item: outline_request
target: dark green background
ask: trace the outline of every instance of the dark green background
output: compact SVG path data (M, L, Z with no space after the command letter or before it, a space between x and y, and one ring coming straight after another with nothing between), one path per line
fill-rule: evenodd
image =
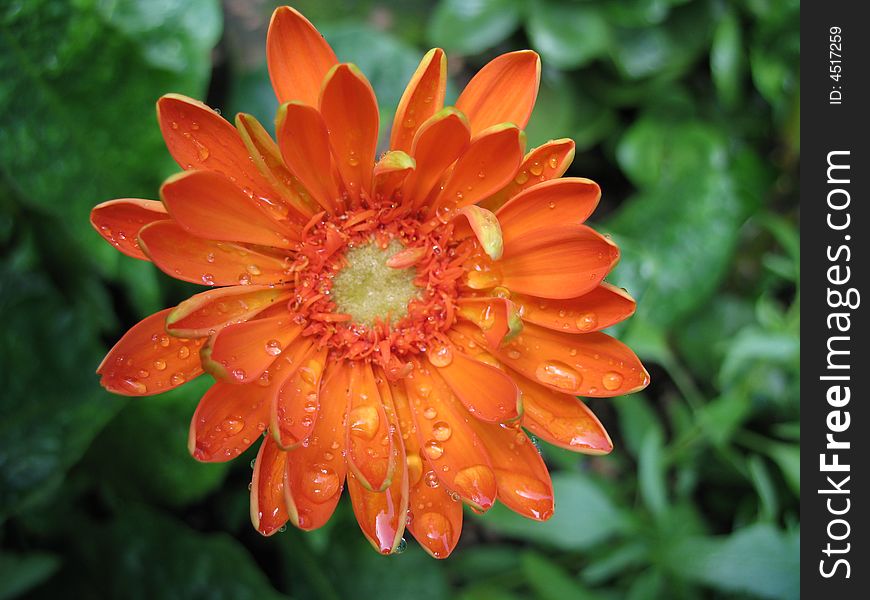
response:
M128 400L102 392L93 373L106 349L140 317L181 300L193 290L111 249L87 224L91 206L115 197L155 198L160 181L176 169L162 144L154 114L155 99L170 90L202 98L228 115L248 111L270 124L276 106L264 67L265 30L272 4L237 0L0 0L0 362L0 600L22 596L94 598L413 598L516 599L797 598L799 582L799 275L797 169L800 146L798 1L628 0L443 0L439 2L303 2L297 5L324 32L342 60L356 62L373 81L386 123L422 52L435 44L448 50L453 96L478 68L502 51L530 47L541 53L544 67L537 111L528 128L530 147L559 136L576 139L579 151L569 174L593 178L605 191L594 225L619 241L624 257L610 279L638 298L639 313L617 332L648 363L654 383L642 394L590 402L615 439L613 455L588 459L541 444L556 487L556 516L546 524L528 522L498 507L482 518L469 513L460 546L446 562L429 559L411 540L402 555L384 558L369 549L345 500L326 529L305 535L291 529L268 540L253 532L248 517L249 454L229 465L201 465L186 454L187 426L206 378L161 397Z

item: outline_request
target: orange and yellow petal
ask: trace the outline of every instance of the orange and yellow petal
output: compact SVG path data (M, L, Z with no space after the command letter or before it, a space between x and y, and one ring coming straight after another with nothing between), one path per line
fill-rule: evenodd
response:
M293 244L291 237L296 237L291 229L285 227L273 218L250 197L219 173L193 170L171 176L161 187L160 194L162 201L177 224L190 233L201 238L254 244L279 248L290 248Z
M607 454L614 448L611 439L598 419L580 399L548 388L522 377L518 377L517 382L523 393L524 411L523 426L535 435L549 443L576 452L588 454Z
M345 482L346 468L344 456L346 402L349 386L349 372L343 363L331 365L326 372L318 392L319 409L314 427L307 444L300 445L290 451L285 474L285 497L290 513L290 518L294 525L304 530L312 530L323 526L332 515L339 500Z
M209 286L260 285L273 285L283 283L288 278L284 259L236 243L210 240L194 236L172 221L158 221L141 228L138 238L140 247L158 268L176 279Z
M228 325L245 322L270 307L290 297L291 289L268 286L234 286L209 290L195 295L181 303L170 312L166 320L166 332L176 337L198 338L213 335Z
M555 300L518 294L511 294L511 301L518 306L523 320L552 329L569 333L587 333L601 330L627 319L635 312L636 304L633 298L625 291L603 281L599 286L585 294L576 298Z
M102 203L93 208L91 212L90 221L95 230L107 241L125 255L142 260L150 260L139 247L138 238L138 233L141 228L151 223L169 219L169 215L161 202L141 199L118 199Z
M527 124L536 100L540 82L541 65L539 56L534 51L524 50L501 55L484 66L471 80L457 99L456 107L468 117L473 133L477 133L496 124L510 122L522 129Z
M250 512L252 523L257 531L264 535L269 536L280 530L289 519L289 515L284 496L284 475L288 454L280 449L272 437L267 436L263 441L255 461L250 492Z
M451 106L438 112L420 126L414 138L410 154L416 162L416 172L407 180L403 190L404 197L411 200L415 208L422 207L429 195L440 181L445 171L466 149L470 140L470 129L465 116Z
M582 178L561 178L538 184L523 191L509 201L496 212L504 234L512 238L518 238L526 233L541 229L571 224L582 224L594 210L601 196L600 188L595 182Z
M294 323L289 313L262 318L228 326L220 331L210 343L210 351L208 362L215 375L226 377L235 383L247 383L260 377L263 373L301 332L303 327Z
M169 152L180 166L186 170L194 169L214 171L223 175L235 183L239 189L249 189L254 196L269 198L275 196L274 192L258 171L250 159L249 154L236 129L215 111L199 101L177 94L166 94L157 101L157 112L160 128Z
M446 90L447 72L447 64L445 52L438 47L426 53L406 88L396 110L391 131L390 149L410 152L416 132L422 123L442 109Z
M216 381L209 389L200 401L191 421L188 442L188 449L194 458L203 462L225 462L238 456L260 438L267 425L268 417L267 390L256 382L246 385L235 385Z
M635 354L625 345L614 338L599 332L578 335L562 333L531 324L526 324L521 335L499 348L493 348L492 352L506 365L531 380L559 392L582 396L609 397L632 393L646 387L649 381L649 375Z
M565 225L529 232L516 237L504 233L504 255L496 264L501 274L501 285L519 293L554 299L563 299L576 297L595 289L619 260L619 249L613 242L585 225Z
M100 384L110 392L128 396L148 396L164 392L179 386L203 373L198 352L204 340L179 338L168 335L165 330L165 321L172 309L166 309L147 317L132 327L115 345L104 358L97 371L101 378Z
M327 42L308 19L291 7L281 6L274 11L269 27L266 45L268 71L279 103L298 101L311 106L316 106L324 77L337 61L335 54Z

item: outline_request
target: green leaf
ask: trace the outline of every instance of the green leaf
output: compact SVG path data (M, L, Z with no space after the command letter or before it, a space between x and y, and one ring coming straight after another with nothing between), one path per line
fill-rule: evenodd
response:
M121 514L101 527L90 527L87 535L79 536L76 570L75 574L66 573L72 580L58 583L66 585L64 594L73 597L87 597L126 598L131 600L161 598L207 598L211 600L278 600L286 597L277 593L247 551L236 539L223 533L209 534L199 532L176 520L129 502ZM83 589L69 588L75 584Z
M540 53L544 64L562 69L571 69L581 66L606 53L609 42L609 31L608 24L599 7L593 4L580 4L563 0L532 0L529 9L528 32L533 48Z
M221 14L217 0L167 0L157 3L144 0L81 0L75 3L38 0L8 3L0 11L0 117L0 171L8 179L20 200L43 212L59 216L83 247L91 247L107 273L115 263L114 251L100 241L88 224L88 213L94 204L116 197L155 197L161 178L174 168L155 121L154 103L161 94L172 91L202 97L210 70L210 52L221 30Z
M598 482L590 476L580 473L559 472L552 477L556 502L554 517L545 522L537 522L526 519L510 511L499 503L480 519L483 526L504 535L530 540L565 550L587 549L625 530L629 524L628 519L613 502Z
M638 457L642 451L642 443L649 431L657 431L659 436L663 439L664 431L660 420L651 406L644 393L631 394L633 395L615 397L612 401L619 416L618 422L621 428L622 438L627 449L633 456Z
M0 556L0 600L7 600L18 597L49 578L56 572L60 565L60 560L54 555L38 552L23 554L17 554L2 552Z
M200 500L222 483L231 463L200 463L191 457L187 447L189 423L199 399L213 382L210 376L203 376L174 390L157 396L139 399L128 404L125 408L95 442L88 457L87 470L95 478L103 481L123 496L131 499L144 498L174 506L182 506ZM260 443L255 439L254 445L257 449Z
M668 499L665 478L666 474L663 453L663 440L661 432L656 429L650 429L643 438L642 445L638 457L638 483L641 497L651 513L657 517L661 517L668 507Z
M523 552L521 559L522 570L530 586L535 593L535 597L541 600L563 600L569 598L576 600L594 600L597 596L585 588L566 573L557 565L539 553L533 552Z
M4 264L0 269L0 314L14 316L4 320L0 358L4 366L0 373L0 440L0 520L38 502L47 500L62 482L67 470L79 460L96 434L125 403L124 399L110 396L101 390L94 372L104 352L99 336L104 314L109 314L108 300L103 290L95 286L94 281L71 266L60 276L73 279L61 290L42 272L16 269ZM53 237L65 237L55 228Z
M465 54L477 54L500 43L515 31L519 25L521 13L520 9L521 3L516 0L440 0L430 18L427 38L432 45L442 47L447 51Z
M766 524L754 524L729 536L697 537L680 540L666 551L662 558L676 576L713 587L724 592L750 594L763 598L786 600L799 597L800 573L799 542L799 532L786 532Z
M746 60L740 22L733 10L728 10L720 19L715 31L711 50L710 63L712 77L720 99L725 107L732 109L736 107L740 101L742 94L742 85Z

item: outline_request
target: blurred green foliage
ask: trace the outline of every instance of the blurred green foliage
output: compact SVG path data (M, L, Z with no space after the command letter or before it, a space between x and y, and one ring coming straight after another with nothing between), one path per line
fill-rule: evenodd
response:
M550 523L527 522L499 506L483 517L469 514L460 547L446 562L430 560L412 543L403 555L381 558L369 549L344 502L327 528L307 535L293 531L262 540L247 523L248 457L224 466L196 464L186 453L186 428L205 380L162 397L128 401L102 392L93 373L106 347L139 317L184 298L191 289L115 252L89 229L88 210L112 197L155 197L160 181L174 169L154 120L154 100L169 90L204 98L227 114L250 111L269 124L276 106L264 67L264 39L272 4L209 0L6 0L0 4L0 309L4 324L0 351L0 597L248 598L459 597L464 600L746 597L780 599L799 597L799 250L796 179L800 140L798 1L794 0L486 0L302 2L295 5L321 28L341 59L358 63L373 81L388 126L397 100L424 49L437 44L449 52L452 98L476 70L500 52L531 46L542 55L544 68L538 109L527 129L531 146L556 137L574 137L579 151L569 174L594 178L606 192L595 225L619 241L623 259L611 279L638 298L639 312L618 331L651 367L653 385L640 395L591 402L616 441L612 456L586 458L543 445L542 451L554 474L558 510Z

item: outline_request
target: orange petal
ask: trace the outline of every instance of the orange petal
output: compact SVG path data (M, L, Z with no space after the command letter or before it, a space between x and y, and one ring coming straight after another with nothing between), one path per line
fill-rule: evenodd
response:
M398 105L392 125L390 146L392 150L410 151L414 137L421 123L442 109L445 95L447 74L447 63L444 51L439 48L435 48L426 53L407 86Z
M149 260L139 247L137 235L142 227L153 222L170 218L161 202L156 201L137 199L118 199L101 203L91 210L90 221L95 230L107 241L125 255L142 260Z
M402 151L391 151L386 153L376 164L373 171L373 191L374 197L383 200L393 200L397 205L401 198L401 189L405 181L413 172L416 166L414 159Z
M619 259L619 249L615 244L585 225L564 225L564 226L541 229L516 237L504 233L505 248L502 260L496 263L501 272L503 286L520 293L555 299L574 298L595 289Z
M518 417L520 406L520 392L513 380L501 370L472 358L450 344L432 347L426 354L429 361L469 412L478 419L491 422L504 422Z
M228 326L218 333L211 344L210 362L238 383L246 383L257 379L286 347L301 333L302 327L292 322L291 314L286 314L254 320Z
M310 435L315 424L319 408L318 399L318 391L326 359L327 348L311 353L311 343L307 341L297 344L301 348L293 354L293 369L288 369L290 375L282 380L278 385L271 404L270 419L270 430L281 448L288 449L294 447Z
M399 433L394 431L391 435L392 460L397 466L397 471L389 486L383 492L374 492L365 487L352 472L348 472L348 488L354 513L361 530L375 549L382 554L389 554L395 551L401 541L406 525L409 494L408 472L403 444Z
M374 91L369 82L358 68L350 63L334 66L324 81L320 99L320 111L329 132L329 142L336 166L351 197L356 199L363 192L370 196L372 189L372 171L375 160L379 123L378 106Z
M600 187L592 180L581 178L561 178L536 185L525 190L505 204L496 214L503 230L508 237L517 238L534 230L583 223L596 207L601 195Z
M440 111L421 125L415 136L412 144L411 155L416 162L417 169L406 181L402 195L417 208L422 207L426 199L441 179L445 171L463 152L468 146L470 135L469 125L464 115L451 106Z
M335 180L332 175L332 159L330 154L329 133L321 115L316 108L297 102L291 102L280 107L276 119L276 129L278 142L281 154L287 166L309 192L315 202L329 212L335 212L339 191Z
M159 221L146 226L139 232L139 243L143 250L160 269L174 278L203 285L229 286L255 284L280 284L288 277L285 273L286 267L283 260L234 243L208 240L193 236L171 221Z
M275 193L259 173L236 129L216 112L201 102L178 94L165 94L157 102L158 121L169 152L180 166L186 170L193 169L214 171L220 173L235 183L239 189L248 190L256 197L275 198Z
M423 548L435 558L447 558L458 543L462 528L462 504L451 499L444 487L440 485L438 478L434 471L428 470L424 473L424 464L418 439L415 434L413 416L403 384L390 385L397 417L405 446L409 485L408 528Z
M498 500L515 512L525 517L541 521L547 520L552 516L554 508L554 497L551 479L548 470L535 446L517 423L514 427L472 422L472 426L485 445L494 470L498 487Z
M635 354L626 346L617 340L605 334L597 332L580 335L565 334L527 323L522 334L501 348L492 348L493 353L506 365L532 380L562 393L585 396L608 397L631 393L644 388L649 382L649 375Z
M468 423L471 418L455 398L449 387L428 368L415 361L415 369L405 380L407 394L413 414L418 440L423 449L422 453L428 468L434 471L441 483L477 510L487 511L496 499L496 483L489 459L481 442Z
M455 106L467 115L472 128L472 133L476 133L496 124L510 122L522 129L528 123L538 92L541 68L539 56L534 51L527 50L503 54L485 65L472 79L460 95Z
M466 297L458 300L458 315L480 327L490 346L498 347L505 339L511 339L522 330L522 321L519 316L518 308L510 300L503 298L477 297Z
M454 167L443 188L437 196L430 211L430 217L438 211L463 207L477 202L489 196L507 184L515 175L523 157L525 142L525 134L512 124L500 124L487 129L476 136L462 155L458 158Z
M523 393L524 412L523 425L534 434L551 444L576 452L588 454L608 454L613 447L611 439L598 419L582 401L573 396L553 391L523 377L517 377L517 383Z
M601 330L624 320L635 312L636 304L626 291L603 282L599 286L587 293L576 298L555 300L515 294L510 299L519 307L523 320L552 329L569 333L585 333Z
M272 437L267 436L262 443L255 462L250 493L250 511L252 523L257 531L266 536L272 535L282 527L290 519L284 496L284 474L288 458L288 454L280 449Z
M388 397L382 397L382 391L377 384L370 363L362 363L358 361L352 364L350 379L350 390L347 401L348 409L346 447L346 459L350 470L359 484L373 491L380 492L385 490L390 484L396 470L395 455L391 446L393 442L390 436L390 419L387 411L391 410L392 400ZM383 393L389 394L388 389L383 387Z
M279 220L286 219L294 220L300 214L304 222L319 211L317 204L312 200L302 184L286 167L276 143L255 117L244 113L236 114L235 123L241 137L256 167L273 188L280 193L281 200L264 206Z
M291 292L286 288L279 288L255 286L235 286L214 289L198 294L184 301L171 311L166 321L166 332L176 337L198 338L213 335L228 325L247 321L264 310L288 298Z
M267 391L259 382L246 385L236 385L217 381L209 389L200 401L192 418L189 432L188 449L194 458L203 462L225 462L239 455L258 439L266 428L266 423L268 418Z
M336 56L326 41L312 24L302 14L287 5L276 9L272 16L267 36L267 57L268 69L273 87L280 103L296 100L312 106L316 106L323 80L328 71L337 61Z
M298 238L292 230L274 219L252 199L219 173L195 170L179 173L167 179L160 189L160 196L176 223L191 234L207 239L231 241L283 248L293 247L293 238Z
M285 492L291 520L296 526L304 530L312 530L323 526L331 517L340 498L346 475L346 464L343 456L345 432L343 421L346 413L346 401L349 385L349 374L346 365L331 363L318 392L319 408L312 433L306 443L295 448L287 465L285 480Z
M575 155L575 143L572 139L563 138L550 141L528 152L525 157L514 179L492 196L481 202L480 206L492 211L498 210L501 206L520 192L541 182L559 178L567 171Z
M456 229L453 235L458 238L464 237L462 229L464 219L472 233L476 238L482 250L493 260L499 260L503 253L503 240L500 223L493 213L478 206L470 205L459 209L456 213Z
M275 357L283 351L302 331L302 326L294 324L289 313L228 326L218 332L211 344L210 362L223 374L230 377L238 383L247 383L259 377L275 361Z
M115 345L108 353L96 371L101 377L101 385L110 392L127 396L149 396L175 388L203 373L198 352L204 340L193 340L169 336L165 331L165 321L172 309L166 309L147 317L132 327Z

